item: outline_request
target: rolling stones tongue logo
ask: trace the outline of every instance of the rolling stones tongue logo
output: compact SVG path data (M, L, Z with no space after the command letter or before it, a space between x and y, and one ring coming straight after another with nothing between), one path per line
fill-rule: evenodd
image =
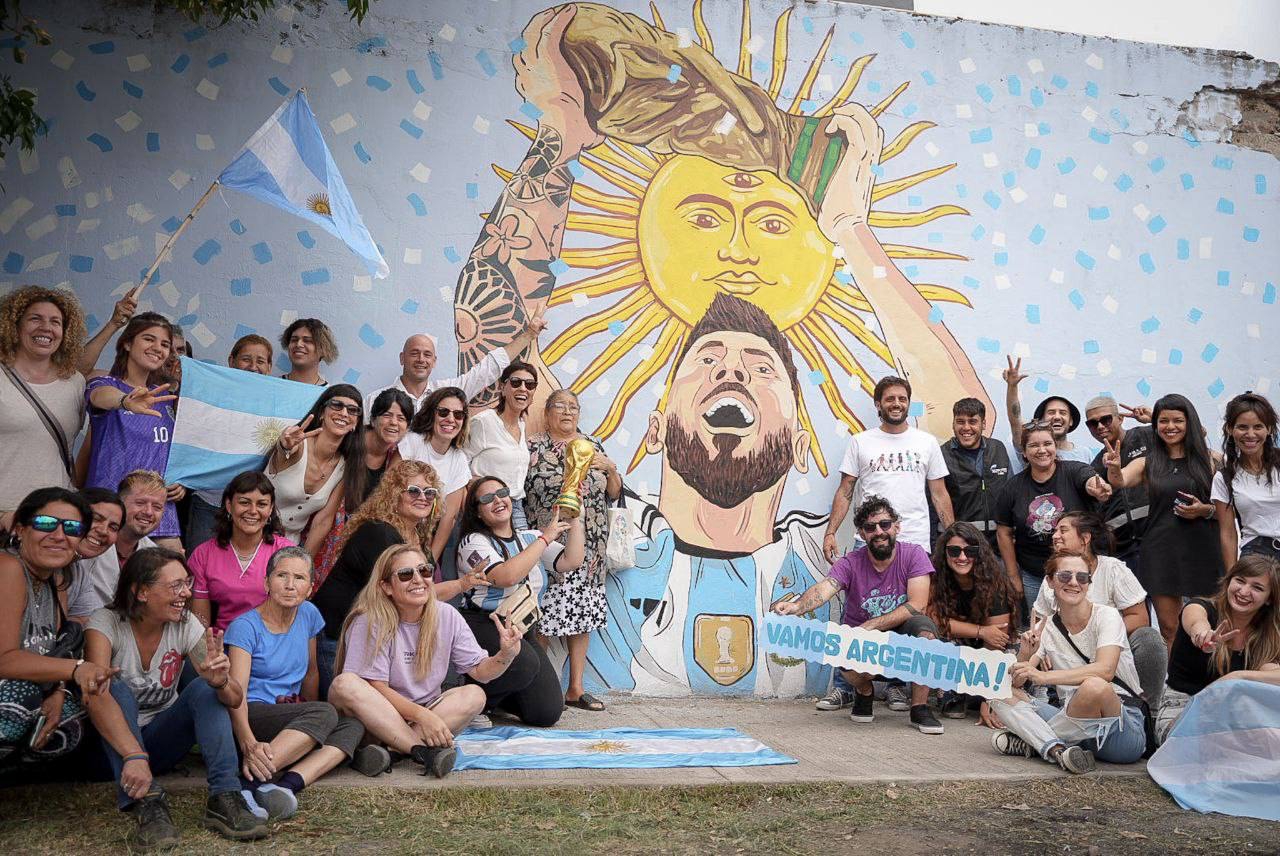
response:
M166 688L174 685L181 671L183 658L177 650L171 649L164 656L159 667L159 679L162 686Z

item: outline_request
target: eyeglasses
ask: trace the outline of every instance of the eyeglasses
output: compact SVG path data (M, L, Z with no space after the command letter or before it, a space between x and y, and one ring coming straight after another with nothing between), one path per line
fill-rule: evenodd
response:
M1073 579L1078 584L1083 586L1089 584L1091 580L1091 575L1087 572L1056 571L1053 576L1059 583L1064 584L1070 583Z
M871 534L878 530L882 532L888 532L894 524L893 520L886 519L877 521L870 521L861 525L860 529L865 533Z
M166 584L156 583L157 586L167 590L176 595L185 591L190 593L193 589L194 581L192 577L188 577Z
M508 498L510 495L510 490L504 486L496 491L480 495L475 500L481 505L487 505L494 501L495 498Z
M528 388L531 391L537 388L538 384L537 380L533 378L528 379L519 377L510 377L506 382L514 389Z
M962 554L971 560L976 560L979 554L979 547L976 545L967 545L963 546L953 545L947 545L945 548L946 555L950 558L959 558Z
M86 527L83 521L72 519L64 519L49 515L37 515L32 519L31 527L37 531L44 533L52 533L61 525L64 534L68 537L83 537Z
M568 414L578 414L580 411L580 406L573 404L567 404L563 402L557 402L549 406L551 409Z
M1105 427L1110 427L1113 422L1114 417L1111 413L1103 416L1091 419L1086 419L1085 425L1091 430L1100 426Z
M350 415L357 416L362 412L361 406L352 404L344 404L336 399L328 401L326 405L327 409L336 412L344 411Z
M415 485L409 485L404 489L404 493L415 499L421 499L433 501L438 497L439 492L436 488L430 487L422 487Z
M455 420L460 421L464 419L466 412L464 409L453 409L442 406L438 406L435 411L436 416L440 418L444 418L451 415Z
M393 571L393 575L402 583L407 583L411 581L415 575L426 581L432 580L432 569L425 563L416 566L401 568Z

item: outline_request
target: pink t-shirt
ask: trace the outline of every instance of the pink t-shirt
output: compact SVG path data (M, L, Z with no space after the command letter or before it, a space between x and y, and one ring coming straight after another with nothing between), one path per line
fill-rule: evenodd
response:
M261 604L266 598L265 577L268 560L276 552L286 547L297 546L282 535L275 535L271 543L261 542L247 569L242 570L232 546L220 547L214 538L196 546L187 561L193 576L193 598L205 599L216 605L215 628L223 632L235 618Z
M857 627L872 618L888 614L907 601L907 584L910 579L935 573L928 554L919 545L898 541L894 558L883 573L878 573L873 566L866 546L853 551L836 561L829 573L829 578L838 582L846 595L842 624Z
M393 690L416 704L427 705L441 694L441 686L451 662L459 674L467 674L489 656L478 644L472 632L458 611L447 603L437 602L436 637L427 673L422 679L417 676L415 661L420 623L400 622L390 644L380 650L370 644L368 622L366 615L355 617L347 630L344 670L367 680L385 682Z

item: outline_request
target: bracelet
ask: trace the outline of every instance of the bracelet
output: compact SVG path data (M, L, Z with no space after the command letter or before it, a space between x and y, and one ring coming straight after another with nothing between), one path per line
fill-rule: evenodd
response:
M219 691L224 688L228 685L230 680L229 675L221 685L215 686L211 684L208 685L216 691Z
M551 544L551 541L545 537L542 533L539 532L538 539L543 541L548 548Z
M131 761L138 760L149 761L149 754L143 750L139 752L131 753L122 758L122 762L126 763Z
M81 659L76 662L76 663L71 674L70 679L73 682L75 682L76 673L79 667L83 665L85 661Z

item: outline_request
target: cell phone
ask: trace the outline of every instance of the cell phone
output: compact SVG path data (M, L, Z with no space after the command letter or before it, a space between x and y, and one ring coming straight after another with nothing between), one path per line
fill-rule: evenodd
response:
M28 744L28 748L33 750L36 749L36 741L38 737L47 725L47 715L41 712L38 716L34 724Z
M1196 501L1194 496L1181 491L1178 491L1173 504L1178 507L1185 507L1190 505Z
M487 573L488 567L491 564L484 555L477 550L472 550L467 557L468 570L475 573L478 569L480 573Z

